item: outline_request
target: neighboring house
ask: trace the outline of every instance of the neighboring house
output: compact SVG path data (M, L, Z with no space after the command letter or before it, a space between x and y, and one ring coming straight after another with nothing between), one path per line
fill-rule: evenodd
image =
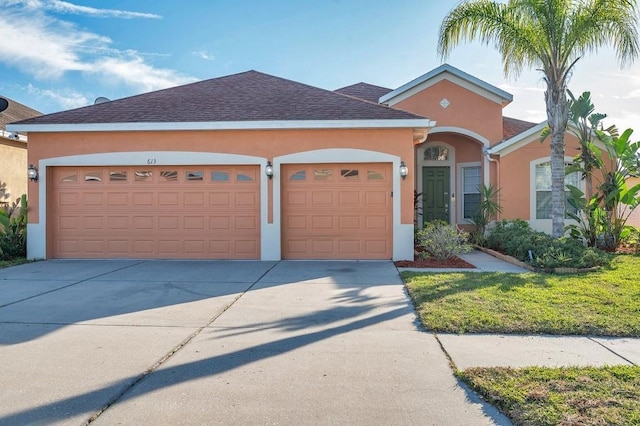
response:
M0 208L8 205L27 192L27 139L25 135L17 132L6 131L6 125L11 122L22 120L42 115L41 113L12 100L2 97L0 100L3 107L8 104L7 108L0 112Z
M478 184L494 184L501 188L502 217L528 219L536 229L551 230L549 144L537 141L543 125L502 117L502 109L513 99L510 94L446 64L394 90L361 83L332 92L253 71L209 80L26 120L12 125L12 129L29 133L29 163L36 165L41 179L29 185L28 257L33 258L148 258L293 259L408 259L413 257L414 189L423 194L423 217L466 226L479 201ZM577 140L567 135L567 162L576 154Z

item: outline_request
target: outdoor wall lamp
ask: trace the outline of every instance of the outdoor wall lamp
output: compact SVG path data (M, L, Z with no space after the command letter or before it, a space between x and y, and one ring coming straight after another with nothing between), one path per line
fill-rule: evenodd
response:
M32 164L31 163L28 167L27 174L29 180L33 182L37 182L39 177L38 171L36 167Z
M404 161L401 161L401 163L399 167L399 172L402 179L406 179L406 178L408 174L408 168L405 164Z
M270 161L268 161L265 168L265 173L268 178L271 179L273 178L273 174L274 172L272 164Z

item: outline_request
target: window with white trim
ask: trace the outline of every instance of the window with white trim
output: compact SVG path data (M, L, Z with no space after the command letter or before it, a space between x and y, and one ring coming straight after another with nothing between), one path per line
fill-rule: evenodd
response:
M536 201L535 209L536 219L551 219L552 192L551 165L549 161L535 166L535 181ZM575 172L565 176L565 185L572 185L580 188L580 172ZM566 200L569 191L565 191L565 211L568 213L575 213L576 211ZM565 166L570 164L565 162Z
M481 200L480 187L482 181L481 168L480 166L475 166L471 167L462 167L462 178L463 182L462 187L462 206L463 218L468 219L472 219L478 212Z

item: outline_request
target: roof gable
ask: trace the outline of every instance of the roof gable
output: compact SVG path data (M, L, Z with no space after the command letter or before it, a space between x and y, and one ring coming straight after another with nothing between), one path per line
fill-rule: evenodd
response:
M207 80L71 110L29 119L13 125L16 129L23 125L31 131L42 125L86 125L122 123L149 123L162 126L170 123L253 122L329 121L396 120L419 120L421 125L429 121L420 116L304 84L254 71L241 73Z
M513 96L505 91L483 81L448 64L444 64L431 71L413 80L385 95L380 98L380 103L386 104L391 106L443 80L448 80L475 93L487 98L494 102L500 104L504 107L513 100Z

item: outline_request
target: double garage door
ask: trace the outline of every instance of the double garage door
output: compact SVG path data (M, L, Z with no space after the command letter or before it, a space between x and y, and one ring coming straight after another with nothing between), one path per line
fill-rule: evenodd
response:
M260 259L260 170L258 166L150 166L146 167L57 167L50 169L48 204L48 258L152 258L217 259ZM286 259L390 259L392 254L391 166L387 164L358 164L290 165L282 166L282 257Z
M55 258L128 258L259 259L260 236L259 219L259 168L255 166L212 167L194 166L169 167L111 167L79 168L61 167L53 168L48 221L49 242L48 253Z

